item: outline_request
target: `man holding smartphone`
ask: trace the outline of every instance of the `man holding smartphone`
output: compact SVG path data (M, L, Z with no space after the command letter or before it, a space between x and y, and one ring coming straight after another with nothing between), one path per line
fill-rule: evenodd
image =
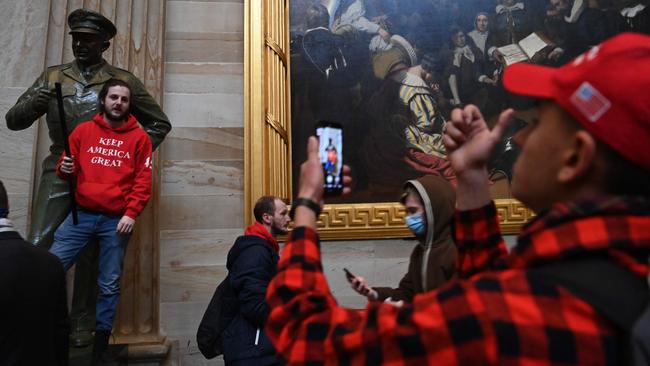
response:
M277 274L270 284L267 299L273 310L267 324L267 332L289 364L400 364L497 365L509 364L616 365L629 363L631 347L648 346L648 337L630 340L636 329L620 327L613 315L629 315L632 324L648 315L648 284L650 245L650 137L650 93L629 94L630 90L650 90L650 36L628 33L611 38L559 69L521 63L506 68L503 81L508 91L537 98L538 117L514 137L522 151L513 169L512 194L538 214L524 228L510 254L500 233L497 210L489 195L487 161L514 114L511 109L504 111L491 131L479 110L473 104L453 111L443 139L458 180L454 234L459 252L459 278L440 288L415 297L413 303L399 308L371 301L363 312L340 307L330 291L323 271L315 213L308 204L298 207ZM298 198L322 204L322 171L317 154L317 141L309 141L309 158L301 167ZM557 281L558 268L570 273L565 279L599 279L577 291L569 281ZM600 293L602 305L616 309L607 313L584 293ZM617 277L604 293L599 291L609 280L610 273ZM634 360L639 364L648 364L648 358ZM620 306L623 298L634 306Z
M400 200L406 210L405 222L414 235L418 243L412 251L409 262L408 271L401 280L397 288L383 287L370 287L363 277L354 276L350 282L353 289L371 301L385 301L399 306L404 302L412 302L415 295L435 289L455 277L457 252L456 247L451 236L451 222L453 217L456 200L455 190L451 184L442 177L434 176L425 176L405 183L404 192Z

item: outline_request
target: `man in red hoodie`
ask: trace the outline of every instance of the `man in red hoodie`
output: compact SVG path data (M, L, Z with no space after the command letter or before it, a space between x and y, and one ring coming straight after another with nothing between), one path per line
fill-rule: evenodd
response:
M279 362L275 350L263 330L264 325L271 310L265 299L266 290L277 269L279 245L276 239L277 235L287 234L289 221L287 206L280 198L272 196L265 196L258 199L254 208L255 223L247 227L243 236L239 236L230 250L227 259L228 279L237 299L237 312L223 333L222 347L226 364L233 365L251 365L256 366L275 365Z
M119 298L119 286L125 249L131 235L135 221L146 205L151 195L152 145L148 136L130 113L131 90L128 84L120 80L112 79L107 81L99 94L99 112L89 121L79 124L69 136L71 157L63 154L57 166L57 175L63 179L76 181L75 199L79 207L78 224L74 225L70 214L56 231L50 252L59 257L66 271L70 268L80 251L88 244L92 237L98 237L100 245L99 295L96 307L96 331L93 357L98 360L105 355Z

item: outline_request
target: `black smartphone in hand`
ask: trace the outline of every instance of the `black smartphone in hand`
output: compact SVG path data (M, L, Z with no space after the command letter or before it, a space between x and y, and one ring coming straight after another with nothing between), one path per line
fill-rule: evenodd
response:
M356 276L351 273L350 271L345 268L343 268L343 270L345 273L346 279L351 283L352 283Z
M343 179L342 175L343 159L343 133L342 126L338 123L327 121L320 121L316 128L316 134L319 139L319 154L321 163L323 167L324 177L324 196L340 195L343 190Z

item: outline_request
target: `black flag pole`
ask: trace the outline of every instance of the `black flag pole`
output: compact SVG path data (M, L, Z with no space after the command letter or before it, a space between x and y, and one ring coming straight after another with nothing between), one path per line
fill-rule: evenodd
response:
M57 82L55 84L55 88L60 122L63 139L64 148L66 156L71 157L71 156L68 138L69 136L65 119L65 115L64 110L61 83ZM78 219L75 196L75 183L74 178L68 181L69 183L69 193L71 201L72 206L72 210L73 224L76 225L78 224Z

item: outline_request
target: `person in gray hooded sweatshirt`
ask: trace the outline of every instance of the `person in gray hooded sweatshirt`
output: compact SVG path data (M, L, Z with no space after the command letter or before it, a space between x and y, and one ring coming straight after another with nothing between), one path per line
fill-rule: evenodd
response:
M419 242L414 248L410 257L408 271L401 280L397 288L369 286L363 277L356 276L351 282L352 288L372 301L390 301L398 305L400 301L412 302L414 295L435 289L456 276L456 264L457 250L451 235L451 222L454 212L456 196L454 187L442 177L431 175L408 181L404 184L404 192L401 198L401 203L405 206L406 212L405 222Z

